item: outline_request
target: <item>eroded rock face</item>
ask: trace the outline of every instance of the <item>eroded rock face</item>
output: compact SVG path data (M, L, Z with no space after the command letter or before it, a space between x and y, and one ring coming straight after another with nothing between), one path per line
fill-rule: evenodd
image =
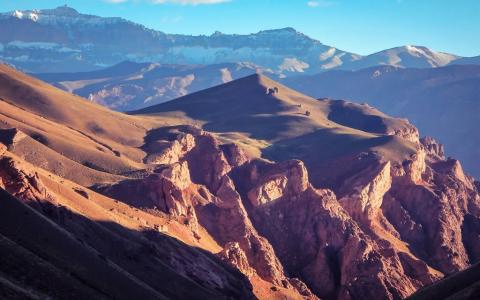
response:
M238 269L244 274L248 277L250 277L256 272L250 265L247 258L245 253L237 242L230 242L225 245L223 250L219 255L222 259L226 261L230 264Z
M172 185L176 187L181 190L184 190L193 183L190 180L190 175L188 165L189 164L185 161L181 163L176 162L162 171L161 174L164 178L170 181Z
M443 160L445 159L445 155L444 146L431 137L427 136L421 139L420 138L420 142L424 147L425 149L428 154L429 158L433 158L437 160Z
M341 206L331 190L317 190L310 186L305 187L301 183L302 188L293 193L283 192L281 197L264 205L257 206L251 205L248 211L254 225L271 243L287 272L304 280L317 296L329 298L337 296L341 299L365 299L380 296L387 298L399 299L413 292L423 283L429 283L436 277L428 271L427 265L415 258L404 260L388 242L368 236ZM249 196L258 189L258 182L245 182L246 174L253 173L260 183L266 182L262 178L274 178L280 174L286 174L285 166L296 166L293 162L280 168L278 164L253 163L246 166L235 175L235 184ZM388 178L390 165L387 163L380 169L379 173L365 190L371 192L357 194L357 199L352 194L352 201L362 201L361 197L381 198L388 190L391 182ZM423 276L422 281L418 281L402 270L408 264L409 269ZM380 209L381 202L374 207Z
M394 171L393 185L382 207L384 214L399 234L400 238L410 244L410 248L414 254L426 262L432 267L444 273L449 273L463 269L478 258L467 253L471 243L461 237L466 235L470 236L476 232L476 226L464 226L466 217L470 222L477 223L480 215L479 210L478 192L475 188L473 179L465 175L458 161L444 158L443 147L430 138L422 140L423 146L411 160L403 164L404 173Z
M192 138L185 138L185 133L175 134L179 145L192 145L187 147L170 147L168 156L175 159L161 160L155 173L130 184L125 190L131 191L137 189L135 195L128 195L127 199L139 199L142 195L172 217L187 218L194 233L202 226L223 248L219 256L250 278L257 276L273 285L290 289L300 298L355 299L400 299L406 297L422 286L430 283L447 273L464 268L479 258L480 210L478 188L471 177L464 174L460 164L453 160L444 160L442 147L432 140L424 139L419 143L416 131L404 133L417 147L417 152L403 162L383 161L373 154L370 166L338 183L335 191L314 188L309 181L307 170L302 161L294 160L277 163L248 159L237 145L220 145L217 139L209 133L188 131ZM113 191L123 189L121 184L107 188L103 191L115 198ZM176 145L175 141L169 140L169 145Z
M293 196L306 190L309 184L307 172L303 163L297 159L276 165L273 169L268 172L272 175L266 174L259 178L257 167L254 165L250 173L250 178L258 181L257 185L248 192L247 197L253 206L261 206L269 203L284 196Z
M150 148L156 148L156 151L160 151L158 153L154 153L147 156L146 161L147 163L158 164L170 164L178 162L181 158L195 146L195 141L193 136L188 133L184 133L186 134L181 134L178 138L171 142L158 143L158 145L150 145Z
M340 204L348 211L351 216L360 218L364 215L372 215L381 207L384 195L390 190L392 183L392 178L390 173L391 167L390 161L382 165L369 176L366 174L360 174L361 178L357 180L361 182L346 184L346 185L351 192L339 200Z
M387 132L387 134L394 135L398 136L406 140L414 143L418 143L419 141L419 133L417 128L406 121L403 127L402 127L398 129Z
M20 253L28 251L28 259L15 261L15 275L24 269L35 274L20 273L22 279L27 278L24 284L40 286L47 295L66 297L83 298L90 294L94 298L101 297L121 299L130 299L135 296L140 296L146 299L160 299L168 295L181 298L224 299L254 299L250 284L245 276L212 255L186 245L172 238L146 227L145 231L132 231L113 221L117 216L108 221L95 221L95 215L109 215L105 208L87 197L87 188L72 187L73 193L77 192L94 206L93 211L88 208L78 211L69 206L70 199L66 201L57 193L62 189L71 189L63 180L56 181L52 192L50 180L55 180L51 174L39 176L34 167L7 152L7 155L0 157L0 205L4 211L3 217L14 209L23 208L20 212L16 211L14 218L21 217L16 223L1 222L2 235L11 233L10 227L14 228L9 249L24 241ZM187 163L176 163L162 173L158 180L167 180L180 191L190 188ZM98 294L82 293L82 286L65 280L66 285L55 282L37 285L36 280L30 283L28 278L44 272L61 278L70 269L85 285L87 291L93 287L98 290ZM102 282L98 284L98 277L91 276L92 270L102 270L102 264L113 266L108 272L102 271ZM121 281L115 272L128 275ZM94 216L89 217L81 214L92 212ZM165 280L171 280L171 285L165 285ZM131 294L117 293L120 285L122 292ZM176 203L184 197L171 200ZM23 230L14 230L20 225ZM2 265L9 259L3 258ZM38 234L41 238L31 237ZM39 250L40 246L48 251ZM37 254L42 254L39 261ZM42 268L45 263L49 268ZM18 204L19 200L25 204Z
M4 189L14 196L22 200L39 200L48 197L52 199L54 198L46 189L42 183L37 173L33 170L20 162L5 156L0 158L0 187Z
M268 240L258 234L251 222L242 200L233 182L228 174L233 168L243 165L247 160L245 155L237 146L229 145L220 147L218 141L210 134L202 132L192 135L194 147L185 153L177 148L176 152L171 152L168 157L175 157L175 162L166 165L164 160L156 173L142 179L130 180L115 185L99 188L103 193L131 204L143 207L153 205L175 218L187 218L194 234L198 233L199 226L204 227L224 249L219 256L236 267L247 276L257 275L262 279L274 285L291 290L299 298L317 299L299 279L292 285ZM291 168L285 175L291 180L284 186L292 193L302 189L307 182L303 173L304 167L300 162L295 162L299 169ZM180 133L177 137L184 140L184 136ZM173 146L176 142L170 142Z

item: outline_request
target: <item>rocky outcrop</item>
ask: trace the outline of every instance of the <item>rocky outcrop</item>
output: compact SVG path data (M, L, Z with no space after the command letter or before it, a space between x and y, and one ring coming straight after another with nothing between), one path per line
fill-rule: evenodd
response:
M413 143L418 143L419 141L419 133L417 128L409 123L406 119L402 127L392 129L386 132L388 133L386 134L398 136L404 139Z
M253 206L259 206L267 204L275 200L285 196L293 196L307 190L309 183L306 169L302 161L294 160L277 164L273 170L259 178L258 167L254 164L249 176L252 181L259 181L257 185L248 192L247 197Z
M248 263L255 271L259 277L275 285L296 291L294 287L290 284L283 268L268 240L258 234L250 220L241 198L228 174L234 168L229 163L217 140L209 134L204 134L196 137L197 145L186 157L191 167L192 181L206 186L216 198L214 205L200 206L196 207L199 223L203 226L223 245L230 245L237 242L239 247L245 253ZM234 151L235 157L230 155L230 161L243 161L244 154L239 151Z
M422 142L422 146L411 160L403 162L403 170L393 172L394 176L392 187L384 201L383 212L388 220L399 234L400 238L410 244L410 248L415 255L443 273L449 273L463 269L478 258L468 254L472 244L461 236L476 234L478 229L471 223L477 223L480 217L478 192L475 188L473 179L465 175L458 161L444 158L443 147L430 138L424 138Z
M427 265L415 258L405 259L388 243L377 241L367 235L340 205L332 191L315 189L308 184L305 189L300 189L295 193L282 193L282 196L266 205L250 206L249 213L255 226L272 244L287 272L301 278L318 296L328 298L337 297L341 299L366 299L381 296L386 298L399 299L411 293L423 283L431 282L435 277L429 273ZM254 162L243 167L248 170L239 171L235 176L235 185L247 195L256 190L264 177L269 178L276 175L289 173L288 168L299 164L294 161L288 164L269 164ZM403 266L423 276L423 281L419 282L403 271ZM257 175L257 182L245 182L246 174L252 173ZM387 175L389 169L384 167L375 185L382 186L380 178ZM383 193L382 188L377 187L379 193ZM369 290L363 289L366 285L370 286ZM301 178L308 178L305 172Z
M0 129L0 142L9 147L13 147L14 146L28 135L19 130L15 128L9 128L7 129Z
M31 168L19 161L7 156L0 157L0 187L21 200L36 201L46 198L53 200L54 198L47 190L41 182L37 173Z
M148 149L151 153L146 158L144 162L154 164L170 164L178 162L181 158L195 146L195 141L193 135L186 133L182 134L176 139L172 141L154 141L148 145Z
M178 297L188 299L255 299L247 278L214 256L147 227L140 231L132 230L117 220L130 217L129 226L135 226L141 213L134 217L125 215L125 211L132 213L133 209L123 205L122 213L114 214L118 207L112 199L105 198L98 202L98 195L81 201L88 201L88 205L73 202L65 191L70 189L70 184L49 174L38 175L33 167L19 158L8 153L0 159L0 203L2 208L0 226L0 271L10 279L14 278L19 287L19 298L102 298L131 299L138 296L144 299L168 299ZM186 165L177 165L165 172L165 179L176 185L185 184ZM37 278L46 274L55 280L46 284ZM82 192L95 193L85 188L81 188ZM72 193L80 189L74 185ZM107 211L109 205L116 206Z
M384 196L390 189L392 184L392 178L390 173L391 167L390 161L379 166L378 170L376 170L371 174L366 174L362 173L346 182L344 185L343 190L347 190L346 195L339 199L340 204L346 209L353 218L361 218L364 216L371 216L379 210L382 205Z
M130 180L108 186L101 186L97 189L107 195L138 207L155 207L179 220L188 220L188 225L194 235L199 236L199 227L205 228L223 248L219 256L249 277L255 275L275 286L289 290L300 299L304 297L317 299L299 279L292 284L269 241L260 235L251 222L240 195L228 174L233 169L245 164L247 158L237 145L222 145L210 134L200 131L191 135L192 141L183 133L174 133L179 142L169 141L170 145L178 145L189 139L188 145L195 145L184 153L185 147L168 147L167 157L175 158L170 165L164 160L158 166L156 173L140 179ZM284 174L288 181L285 186L289 194L305 189L307 183L302 162L294 162L299 168L293 168Z
M392 167L392 174L395 179L399 184L410 185L422 184L422 177L425 173L427 169L426 160L426 153L423 147L419 146L416 152L412 154L409 158L405 160L400 163L396 162Z
M431 137L427 136L421 139L420 138L420 142L424 147L427 153L429 158L437 160L444 160L445 158L445 153L444 146Z
M170 216L187 220L193 233L203 228L224 248L218 256L250 278L258 277L274 285L292 291L299 297L313 298L362 299L372 298L399 299L406 297L422 286L430 283L447 273L464 268L478 257L475 252L480 246L477 237L466 243L462 237L473 237L480 232L478 192L472 178L464 174L457 161L443 159L442 147L430 138L415 142L416 152L404 161L383 161L380 156L372 155L368 167L342 181L334 191L314 188L309 181L307 169L302 161L296 160L274 163L261 160L249 160L237 145L221 145L215 137L209 133L175 128L155 143L161 144L168 140L169 145L192 145L192 147L170 147L168 156L176 159L163 161L155 167L155 173L133 182L124 189L125 182L107 188L102 191L113 197L125 195L123 200L136 199L134 205L142 204L141 195Z
M224 155L230 166L235 167L241 166L243 164L248 161L248 158L238 145L237 145L233 143L231 144L224 144L219 146L222 150Z
M250 265L247 258L245 253L237 242L230 242L225 245L223 250L219 255L222 259L226 261L231 265L235 267L248 277L250 277L256 272Z

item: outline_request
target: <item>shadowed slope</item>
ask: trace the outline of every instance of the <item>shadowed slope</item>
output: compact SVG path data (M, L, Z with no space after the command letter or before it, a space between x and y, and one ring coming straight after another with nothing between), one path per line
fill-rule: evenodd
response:
M202 91L162 104L133 112L135 114L177 118L179 124L187 117L193 124L202 124L204 129L218 133L223 138L245 144L256 149L263 157L278 161L295 158L304 160L311 172L328 172L321 162L328 161L335 164L336 159L345 161L349 157L350 163L357 163L352 157L367 150L381 152L383 158L401 161L413 153L413 146L408 141L410 135L414 137L418 135L415 128L405 120L391 118L372 108L346 102L326 100L317 100L290 89L262 75L255 74L229 83ZM384 135L397 135L408 138L404 140L395 139ZM314 175L313 180L316 185L320 184L320 178ZM329 166L328 177L335 177Z
M410 300L444 299L455 300L474 300L480 298L480 265L477 264L465 270L449 276L431 285L424 287L407 299Z

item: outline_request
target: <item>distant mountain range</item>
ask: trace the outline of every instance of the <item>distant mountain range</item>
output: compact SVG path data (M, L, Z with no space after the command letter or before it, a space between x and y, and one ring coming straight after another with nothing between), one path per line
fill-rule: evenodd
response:
M70 7L64 6L53 9L14 11L0 14L0 59L29 72L72 72L89 71L113 65L126 60L138 62L157 62L165 64L208 64L249 62L276 73L282 77L300 73L313 74L332 69L354 70L377 65L392 65L400 67L419 67L426 68L442 66L458 61L478 63L478 58L462 58L456 55L438 52L419 46L407 46L395 48L364 56L345 51L326 45L291 28L261 31L254 34L244 35L216 33L209 36L194 36L163 33L121 18L107 18L83 14Z
M124 111L134 110L148 106L157 104L183 96L187 94L224 83L259 72L274 75L271 71L263 69L250 63L227 63L207 65L164 65L156 63L145 63L123 62L108 68L96 71L72 73L51 73L35 74L35 76L60 88L88 99L93 102L103 105L115 110Z

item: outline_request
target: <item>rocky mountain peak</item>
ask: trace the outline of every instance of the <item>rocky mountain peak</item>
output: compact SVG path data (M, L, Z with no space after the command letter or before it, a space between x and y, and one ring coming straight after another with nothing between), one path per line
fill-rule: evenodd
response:
M63 5L53 9L40 10L39 12L43 14L50 14L60 16L66 16L73 17L81 15L77 10L67 5Z

